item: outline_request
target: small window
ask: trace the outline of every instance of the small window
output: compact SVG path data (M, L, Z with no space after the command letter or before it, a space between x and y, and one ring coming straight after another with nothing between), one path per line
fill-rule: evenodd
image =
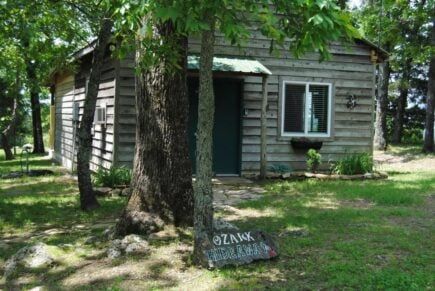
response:
M96 108L95 117L95 123L98 124L105 124L106 122L106 107L104 106L99 106Z
M305 83L283 82L282 99L282 136L289 136L326 137L330 136L331 114L331 84L321 83Z
M75 121L79 121L80 104L79 102L74 102L73 105L72 120Z

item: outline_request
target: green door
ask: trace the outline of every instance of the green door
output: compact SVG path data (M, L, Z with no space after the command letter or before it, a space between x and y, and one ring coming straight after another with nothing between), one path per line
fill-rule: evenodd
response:
M214 79L215 106L215 120L213 136L213 169L215 174L234 175L239 175L240 171L240 102L241 81L232 79ZM188 82L190 107L189 122L190 156L193 163L193 170L195 171L196 134L198 110L198 78L189 78Z

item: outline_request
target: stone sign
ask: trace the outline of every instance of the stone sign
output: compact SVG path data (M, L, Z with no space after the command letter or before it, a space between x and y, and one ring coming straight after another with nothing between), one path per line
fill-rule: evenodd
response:
M215 232L212 238L212 241L207 248L203 251L208 261L209 267L221 267L225 265L234 265L247 264L255 260L266 259L270 259L277 256L277 251L275 245L269 236L260 231L250 231L228 230L229 231Z

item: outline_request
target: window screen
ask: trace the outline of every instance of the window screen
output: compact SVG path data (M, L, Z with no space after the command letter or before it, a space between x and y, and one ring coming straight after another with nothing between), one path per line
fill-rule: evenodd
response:
M297 132L304 133L304 102L306 89L305 85L295 84L285 84L285 99L284 122L284 132Z

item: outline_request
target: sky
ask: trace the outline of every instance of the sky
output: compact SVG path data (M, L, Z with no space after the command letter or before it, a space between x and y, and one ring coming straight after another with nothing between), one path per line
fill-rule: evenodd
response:
M350 8L359 7L361 5L362 1L363 0L350 0L349 2L349 6Z

